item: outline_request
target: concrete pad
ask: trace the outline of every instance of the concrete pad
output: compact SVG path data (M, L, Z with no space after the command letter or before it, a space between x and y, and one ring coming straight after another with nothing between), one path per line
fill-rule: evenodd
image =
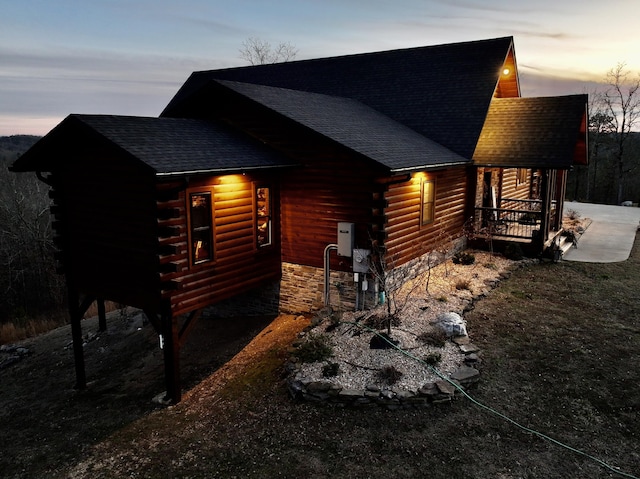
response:
M580 239L577 248L572 248L563 255L563 259L570 261L600 263L604 263L625 261L629 257L640 222L640 208L572 202L564 202L564 212L571 210L578 212L582 218L590 218L592 222Z

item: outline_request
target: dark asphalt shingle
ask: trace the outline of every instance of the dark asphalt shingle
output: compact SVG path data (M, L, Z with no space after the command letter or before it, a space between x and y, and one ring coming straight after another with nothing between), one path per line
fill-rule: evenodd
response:
M402 171L439 165L464 164L470 161L390 118L355 100L326 95L230 81L217 81L222 85L334 141L383 165L393 171Z
M97 134L150 167L157 174L175 174L189 172L212 172L239 171L245 169L268 168L292 165L290 161L241 133L234 131L223 125L203 120L102 115L70 115L48 135L26 153L14 164L13 169L19 171L40 170L49 172L54 165L48 164L54 157L65 158L65 149L73 147L67 139L74 138L74 132L87 127ZM48 151L46 155L41 154L43 147Z
M585 125L587 111L587 94L552 97L493 99L473 159L475 165L482 166L548 168L566 169L571 167L575 159L576 146L586 141L586 132L580 129Z
M512 37L494 39L310 60L199 72L193 73L163 112L161 116L189 116L189 112L199 101L200 95L205 94L212 80L228 80L323 94L356 100L444 146L466 158L471 158L483 125L486 113L497 85L501 69L512 45Z

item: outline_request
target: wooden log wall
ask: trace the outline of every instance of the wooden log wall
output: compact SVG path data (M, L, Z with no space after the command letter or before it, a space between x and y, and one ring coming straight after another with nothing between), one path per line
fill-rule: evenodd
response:
M282 172L280 203L282 224L282 261L323 268L325 246L337 242L337 226L339 222L351 222L356 224L356 247L365 248L369 247L372 235L381 230L383 217L376 205L375 195L383 192L377 181L383 174L383 169L372 162L291 121L238 96L227 104L218 100L216 105L221 111L208 113L215 114L297 162L296 166ZM352 258L339 258L331 254L331 269L350 272Z
M387 261L393 267L397 267L418 256L446 246L453 240L463 236L463 229L466 219L467 191L468 173L466 168L462 167L435 172L415 173L409 181L389 185L385 195L387 205L385 231L386 235ZM420 225L421 189L420 184L422 178L435 181L436 185L434 222L426 225Z
M502 179L501 198L516 199L526 200L530 199L530 195L532 175L531 169L526 169L526 181L522 183L518 184L518 168L506 168L502 170ZM510 208L510 205L501 204L501 208Z
M280 251L277 210L273 212L273 245L257 248L255 232L254 181L271 186L276 199L278 182L269 178L246 175L229 175L221 177L212 177L190 182L187 190L181 181L161 183L157 188L158 223L161 234L159 241L160 252L159 261L161 269L160 280L163 298L170 300L173 315L177 315L201 308L251 289L270 279L280 277ZM187 202L189 192L211 191L213 200L213 218L214 260L199 264L190 264L187 224Z
M339 222L350 222L355 224L355 248L370 248L373 232L381 229L382 213L380 208L375 208L374 195L380 188L374 180L374 172L370 164L365 164L363 160L317 145L314 152L308 152L301 160L303 167L286 172L283 184L281 203L282 221L283 262L319 267L323 267L324 250L327 245L338 242L337 227ZM352 262L351 258L341 258L334 254L330 256L332 270L350 271Z

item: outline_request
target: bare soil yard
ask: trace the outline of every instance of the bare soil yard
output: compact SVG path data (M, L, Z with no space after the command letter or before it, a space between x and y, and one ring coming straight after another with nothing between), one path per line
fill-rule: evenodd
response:
M0 371L0 476L10 478L44 477L63 478L169 477L220 478L308 477L559 478L624 477L587 458L521 430L461 397L449 404L417 410L339 409L292 402L284 386L283 367L293 341L309 321L291 316L226 320L204 317L195 328L184 350L182 375L187 391L181 404L164 409L154 405L150 399L163 390L162 356L150 326L142 326L134 317L111 315L108 332L90 339L85 348L89 390L74 392L73 359L68 326L20 343L31 353ZM520 423L589 454L629 474L640 475L640 247L638 236L630 260L619 264L536 263L515 271L466 315L468 334L482 352L481 381L471 392L474 398ZM84 332L93 333L98 328L94 319L83 324Z

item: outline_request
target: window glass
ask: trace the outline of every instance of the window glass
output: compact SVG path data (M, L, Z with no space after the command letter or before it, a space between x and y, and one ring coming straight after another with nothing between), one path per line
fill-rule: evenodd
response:
M421 190L421 224L424 225L434 222L435 191L435 182L432 180L422 180Z
M191 254L191 260L193 264L209 261L213 259L212 239L212 213L211 192L199 192L190 194L190 232Z
M258 186L256 189L256 209L257 207L256 219L257 243L258 247L262 247L270 245L272 242L272 220L271 189L267 186Z

